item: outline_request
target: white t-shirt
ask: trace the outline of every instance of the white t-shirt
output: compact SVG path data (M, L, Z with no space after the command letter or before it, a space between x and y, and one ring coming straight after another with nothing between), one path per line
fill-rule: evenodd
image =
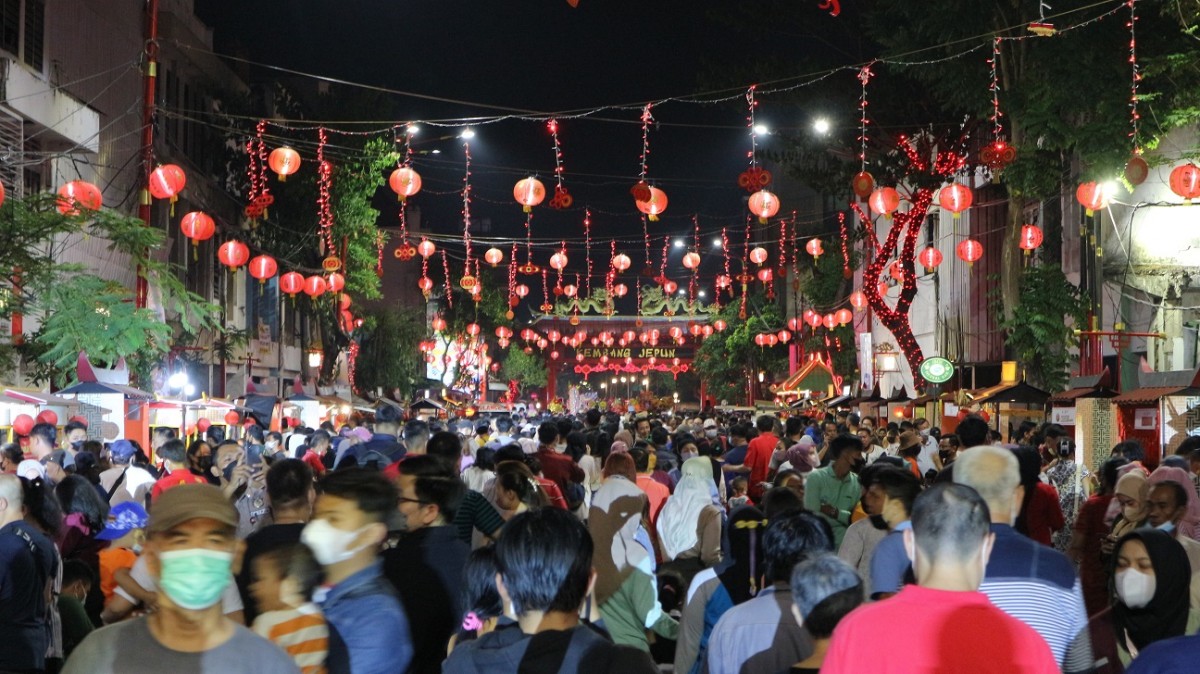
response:
M142 555L130 570L130 577L148 592L157 592L157 585L155 580L149 572L146 558ZM224 615L243 610L244 606L236 585L231 578L230 582L223 593L221 598ZM115 588L115 593L135 605L142 603L119 586Z
M923 444L920 452L917 458L918 468L924 476L928 471L937 469L933 457L937 455L938 449L938 441L930 435L923 438Z

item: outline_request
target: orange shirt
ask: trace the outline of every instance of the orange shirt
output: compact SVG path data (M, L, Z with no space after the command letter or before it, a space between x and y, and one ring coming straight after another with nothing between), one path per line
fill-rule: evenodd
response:
M115 571L122 569L130 569L136 562L138 557L131 549L110 547L99 551L99 571L101 588L107 602L112 596L117 584L114 578Z
M185 469L178 469L161 478L155 482L151 494L151 502L156 501L163 491L182 484L207 484L207 482L203 477L196 475Z
M667 499L670 495L670 491L666 486L655 480L649 474L638 474L636 484L648 496L650 511L650 519L652 527L656 522L659 512Z

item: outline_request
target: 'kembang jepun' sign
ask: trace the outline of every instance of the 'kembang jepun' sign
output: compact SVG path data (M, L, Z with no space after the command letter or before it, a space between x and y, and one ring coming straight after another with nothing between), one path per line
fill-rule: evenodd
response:
M694 349L690 347L672 346L638 346L616 347L581 347L575 351L576 356L582 356L583 360L600 360L605 357L611 360L631 358L635 360L648 360L652 358L658 361L671 361L676 358L690 361L694 356Z

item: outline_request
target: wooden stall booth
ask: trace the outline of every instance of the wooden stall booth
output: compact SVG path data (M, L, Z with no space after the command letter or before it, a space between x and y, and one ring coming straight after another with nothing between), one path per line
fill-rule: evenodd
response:
M1163 456L1172 453L1186 436L1200 434L1200 368L1193 370L1139 373L1138 388L1111 399L1117 406L1117 419L1119 436L1122 440L1135 439L1141 442L1146 452L1145 464L1149 467L1156 467Z

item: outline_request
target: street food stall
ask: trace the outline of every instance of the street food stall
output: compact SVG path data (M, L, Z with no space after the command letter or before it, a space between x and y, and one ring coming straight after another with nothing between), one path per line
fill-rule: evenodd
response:
M86 419L89 430L89 437L96 437L108 442L119 439L135 440L145 447L149 447L149 405L155 396L151 393L129 386L129 372L124 359L119 360L115 368L109 369L93 367L84 351L78 356L76 377L79 383L57 392L58 396L75 400L78 405L78 415Z
M14 426L27 425L31 428L33 424L39 421L49 422L58 427L64 425L71 417L75 416L79 406L77 401L41 391L12 387L2 387L0 397L0 426L8 436L9 441L16 442L18 433L12 430ZM97 428L95 439L99 437Z
M1138 378L1139 387L1111 399L1117 407L1117 420L1119 436L1122 440L1135 439L1141 441L1146 453L1145 465L1152 468L1157 466L1162 456L1170 454L1187 436L1200 434L1200 369L1192 370L1161 372L1140 372Z

